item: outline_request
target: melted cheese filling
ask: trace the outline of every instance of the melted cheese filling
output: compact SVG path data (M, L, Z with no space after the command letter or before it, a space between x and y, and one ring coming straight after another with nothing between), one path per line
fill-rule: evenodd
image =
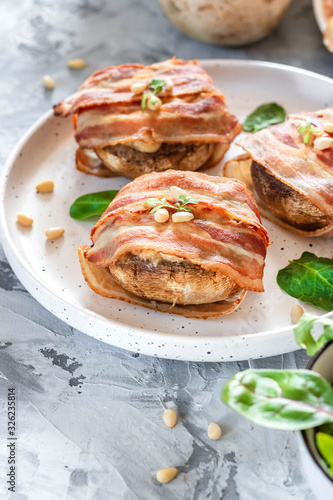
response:
M150 250L142 250L134 254L142 260L145 261L149 260L149 262L155 266L156 266L163 261L177 262L178 263L183 261L183 259L178 257L165 254L161 254Z
M125 145L129 146L134 149L143 153L153 153L157 151L161 146L161 143L155 141L151 138L146 142L138 140L132 141L125 143Z

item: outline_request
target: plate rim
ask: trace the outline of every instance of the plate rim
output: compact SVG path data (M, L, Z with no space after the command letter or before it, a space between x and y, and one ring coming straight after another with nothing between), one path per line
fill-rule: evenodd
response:
M194 342L198 345L211 343L221 343L222 348L224 342L245 342L250 339L260 340L269 336L272 342L277 335L290 333L293 329L294 325L264 331L224 336L181 335L144 329L134 326L130 326L105 317L81 305L68 300L64 301L58 293L51 289L29 268L25 264L25 259L21 257L10 235L9 228L6 221L4 201L6 193L7 181L12 167L17 159L22 148L29 140L53 115L53 109L51 108L37 119L25 132L15 145L2 168L0 176L0 239L7 259L20 281L22 280L16 268L16 264L23 269L29 279L63 304L65 303L80 314L88 314L90 318L95 318L116 328L121 331L147 337L149 340L166 337L186 345ZM333 85L333 79L316 72L284 64L266 61L249 59L200 59L199 64L205 67L219 67L223 66L236 67L259 67L269 69L275 69L307 76L326 82ZM50 312L61 320L73 327L77 328L73 322L66 321L43 303L38 295L23 283L31 295ZM185 355L179 359L195 361L219 361L214 355L204 360L192 356L188 359ZM138 352L136 348L120 346L107 339L102 341L130 351ZM293 341L286 352L299 349L298 345ZM253 359L235 356L232 360ZM176 359L162 353L157 357L166 357L170 359ZM333 312L326 312L322 317L332 316ZM88 335L100 340L99 338L81 330ZM66 101L72 98L73 94L65 99ZM141 350L141 354L152 355L146 353Z

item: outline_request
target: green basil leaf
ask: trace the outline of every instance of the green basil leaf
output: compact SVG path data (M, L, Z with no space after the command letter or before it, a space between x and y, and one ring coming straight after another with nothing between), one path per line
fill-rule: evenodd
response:
M333 422L333 392L330 383L315 372L308 370L268 370L247 370L236 374L225 386L222 393L222 400L239 413L255 423L267 427L285 430L300 430L317 426L324 423Z
M255 109L245 120L243 124L243 129L248 132L256 132L260 130L268 127L272 125L284 122L286 119L286 112L284 108L276 103L273 102L264 104Z
M305 313L300 319L294 330L295 339L299 346L306 350L306 351L309 356L313 356L324 344L332 340L333 340L333 320L325 317L321 317L310 313ZM319 324L323 326L323 333L316 340L312 335L311 331L316 324Z
M329 311L333 310L333 260L328 258L318 257L314 254L309 252L304 252L299 259L291 261L288 266L278 272L277 279L278 285L287 293L291 296L313 305L324 310Z
M105 191L87 194L80 197L76 199L70 208L70 216L75 219L82 220L88 218L92 216L99 215L103 214L113 199L114 199L118 192L117 190L111 190L109 191Z
M331 473L333 479L333 436L322 432L317 432L316 435L316 444L319 451L322 457L328 465L330 473Z

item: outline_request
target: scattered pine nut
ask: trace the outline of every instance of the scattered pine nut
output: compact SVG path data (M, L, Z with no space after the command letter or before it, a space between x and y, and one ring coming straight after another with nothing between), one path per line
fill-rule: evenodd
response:
M18 213L17 216L17 222L21 225L25 227L31 227L33 223L33 218L23 213Z
M165 78L164 81L165 81L165 85L164 86L165 90L169 90L173 89L174 85L173 81L171 79L167 78Z
M78 59L74 59L68 60L67 64L69 68L76 69L83 69L86 65L85 61L82 59L76 58Z
M191 220L195 217L194 216L192 213L188 212L177 212L173 214L172 217L173 222L177 223L182 222L186 222Z
M163 420L166 426L170 428L172 428L176 425L177 421L177 416L176 412L172 409L166 409L163 415Z
M147 99L147 106L151 111L155 111L161 108L162 102L159 98L154 95L153 95Z
M142 82L134 82L131 86L131 92L135 93L133 94L138 94L138 95L143 93L143 92L146 88L146 83Z
M155 221L161 223L168 221L169 217L169 213L167 209L162 208L160 209L159 209L155 212L154 217Z
M291 310L291 318L293 323L296 324L297 324L304 313L304 309L299 305L294 305Z
M178 470L174 467L169 467L171 468L160 469L156 474L156 479L161 483L166 483L170 481L176 477L178 473Z
M53 89L55 86L55 82L53 78L50 75L46 74L43 77L43 83L45 88L49 89Z
M323 125L324 130L329 133L333 133L333 122L325 122Z
M62 236L65 230L63 228L59 227L52 227L48 229L45 232L46 237L50 240L54 240Z
M171 186L170 188L170 192L172 196L175 200L178 200L180 195L187 196L187 194L183 189L178 187L179 186Z
M333 139L329 137L318 137L314 142L314 146L316 149L323 150L329 148L331 148L333 145Z
M51 180L47 180L40 182L36 187L37 192L42 193L48 193L53 192L54 188L54 182Z
M216 423L215 422L211 422L208 427L208 429L207 433L209 438L213 440L217 440L221 437L222 433L220 426Z

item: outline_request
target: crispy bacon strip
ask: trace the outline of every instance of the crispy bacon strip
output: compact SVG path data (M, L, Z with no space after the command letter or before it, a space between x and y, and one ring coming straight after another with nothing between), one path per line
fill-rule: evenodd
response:
M211 271L220 271L233 279L243 290L263 291L262 279L268 239L266 231L260 223L260 218L256 205L250 192L243 184L237 181L198 173L171 170L161 173L155 173L142 176L125 186L119 193L92 230L91 237L93 243L91 247L79 247L81 262L87 280L91 287L97 290L97 285L92 286L93 279L90 275L97 266L100 277L103 268L105 277L109 274L107 269L117 262L119 258L128 253L138 254L142 250L155 252L184 259ZM150 212L151 206L144 203L149 198L166 198L170 203L174 201L169 190L170 186L178 186L199 203L191 206L194 219L186 223L173 223L171 218L164 224L157 223ZM111 296L115 296L113 280L107 282L112 288ZM133 302L133 297L129 300L127 291L121 298ZM218 312L224 315L225 305ZM140 299L137 303L148 302ZM177 306L181 311L183 306Z
M225 104L224 97L215 87L210 77L195 61L184 61L174 58L167 61L149 66L135 65L125 65L107 68L92 75L81 87L70 103L62 102L55 106L54 113L59 116L77 115L76 140L81 148L94 149L135 140L146 141L148 136L159 142L175 143L210 142L229 144L240 131L241 127L235 116L230 113ZM131 85L135 82L144 82L147 87L153 78L167 78L173 82L173 90L158 93L162 100L162 106L158 112L140 109L142 96L131 93Z
M321 151L315 148L314 141L318 135L328 136L333 138L333 134L328 134L324 129L324 122L333 122L333 107L310 113L301 113L297 115L290 115L285 123L269 127L254 134L241 137L238 142L248 153L252 159L264 167L273 176L301 194L328 216L330 222L326 227L313 231L304 231L293 228L284 223L282 224L300 235L328 237L333 235L333 149L326 149ZM307 144L304 143L304 133L297 132L301 125L305 125L307 121L318 130L319 134L313 134Z
M93 150L90 150L78 148L76 152L76 168L81 171L90 174L100 177L113 177L116 175L111 170L107 168Z
M131 93L131 85L136 82L144 83L148 86L152 79L157 78L162 79L167 78L173 82L172 96L177 97L184 95L198 94L203 93L215 93L223 95L216 90L212 81L205 71L197 64L197 61L183 61L174 57L170 60L148 66L136 64L127 64L119 66L112 66L96 72L83 83L78 92L70 103L62 102L55 106L55 113L60 116L66 116L73 114L82 109L106 104L128 104L141 102L142 96ZM159 96L171 95L166 91L160 91Z

